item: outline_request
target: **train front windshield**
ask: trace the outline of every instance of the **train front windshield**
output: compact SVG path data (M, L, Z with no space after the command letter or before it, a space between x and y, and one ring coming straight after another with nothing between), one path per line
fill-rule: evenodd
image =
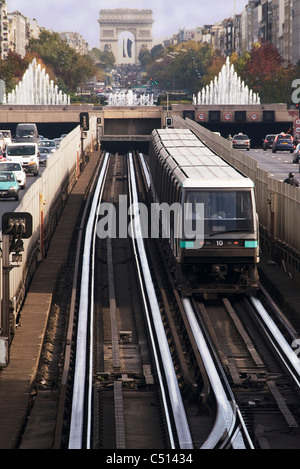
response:
M253 210L252 199L250 190L229 190L227 191L209 190L199 191L187 192L186 197L185 217L195 226L197 220L203 213L204 219L204 232L205 236L210 236L224 232L245 231L253 233L254 229Z

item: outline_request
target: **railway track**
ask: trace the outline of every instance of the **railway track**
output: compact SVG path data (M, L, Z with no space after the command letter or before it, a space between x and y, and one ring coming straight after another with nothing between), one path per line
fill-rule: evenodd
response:
M279 344L268 340L265 331L274 338L273 324L257 325L257 309L263 311L261 304L257 299L239 299L232 303L226 297L219 302L205 302L195 298L181 298L165 260L163 247L149 239L142 240L137 236L133 244L130 236L105 238L99 237L99 202L116 207L117 231L123 229L119 215L123 201L118 195L128 195L129 203L140 201L147 202L147 173L140 172L140 164L146 168L144 159L136 155L104 155L100 178L95 189L97 202L93 202L90 210L91 224L86 222L88 245L83 256L80 292L75 320L77 333L77 351L71 349L71 338L67 342L71 361L66 360L66 367L71 366L71 373L64 371L64 384L74 378L74 384L63 394L67 399L65 406L61 406L57 426L55 447L111 449L200 448L298 448L298 393L297 360L288 366L282 363L282 356L288 362L285 352L278 355ZM295 331L284 322L285 335L291 330L289 338L298 339ZM134 173L138 184L134 192L128 185ZM138 213L133 211L130 221L133 227L138 219ZM71 401L69 395L73 395L72 412L68 411ZM77 364L72 360L73 354L80 360ZM145 267L146 258L151 259L151 263ZM87 396L83 395L88 381ZM82 336L84 345L78 345Z
M272 449L299 448L299 413L297 403L299 399L299 365L293 352L273 322L265 311L260 301L256 298L244 299L232 302L227 299L214 303L197 303L197 308L200 312L199 316L206 326L230 385L236 402L245 421L250 435L255 448Z

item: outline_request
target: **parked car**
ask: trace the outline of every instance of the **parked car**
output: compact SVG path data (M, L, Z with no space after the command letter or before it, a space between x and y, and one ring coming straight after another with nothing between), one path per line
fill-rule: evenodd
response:
M272 148L272 152L276 154L276 151L290 151L290 153L294 153L294 146L293 139L292 135L284 133L279 133L281 134L277 134L274 140Z
M267 134L264 139L263 142L263 150L266 151L268 149L272 149L273 143L276 136L276 134Z
M0 174L0 198L14 198L15 200L19 200L19 184L13 172L11 171L1 171Z
M293 155L293 163L299 163L300 157L300 144L298 144Z
M47 161L49 157L53 152L50 147L46 147L40 146L38 147L39 151L39 161L40 165L46 165Z
M6 162L0 162L0 172L5 171L12 171L15 175L21 189L24 189L26 186L26 174L24 170L23 169L21 164L17 162L10 162L4 161Z
M232 144L233 148L240 149L247 149L248 152L250 149L250 141L249 137L245 134L241 133L233 135Z

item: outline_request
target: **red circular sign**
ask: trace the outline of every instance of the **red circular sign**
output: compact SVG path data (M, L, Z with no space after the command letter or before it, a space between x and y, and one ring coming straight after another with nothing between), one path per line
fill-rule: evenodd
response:
M230 113L226 113L225 112L224 117L226 120L230 120L231 118L231 114Z
M204 120L205 118L205 113L199 113L198 117L200 121L201 120Z
M258 117L256 113L254 113L251 115L251 119L253 120L257 120Z

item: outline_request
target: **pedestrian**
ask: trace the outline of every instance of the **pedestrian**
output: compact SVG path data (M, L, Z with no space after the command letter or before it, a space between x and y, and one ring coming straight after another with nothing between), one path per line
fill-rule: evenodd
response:
M294 177L294 173L291 173L290 171L288 178L285 179L284 182L291 185L298 187L299 187L299 183L297 179Z

